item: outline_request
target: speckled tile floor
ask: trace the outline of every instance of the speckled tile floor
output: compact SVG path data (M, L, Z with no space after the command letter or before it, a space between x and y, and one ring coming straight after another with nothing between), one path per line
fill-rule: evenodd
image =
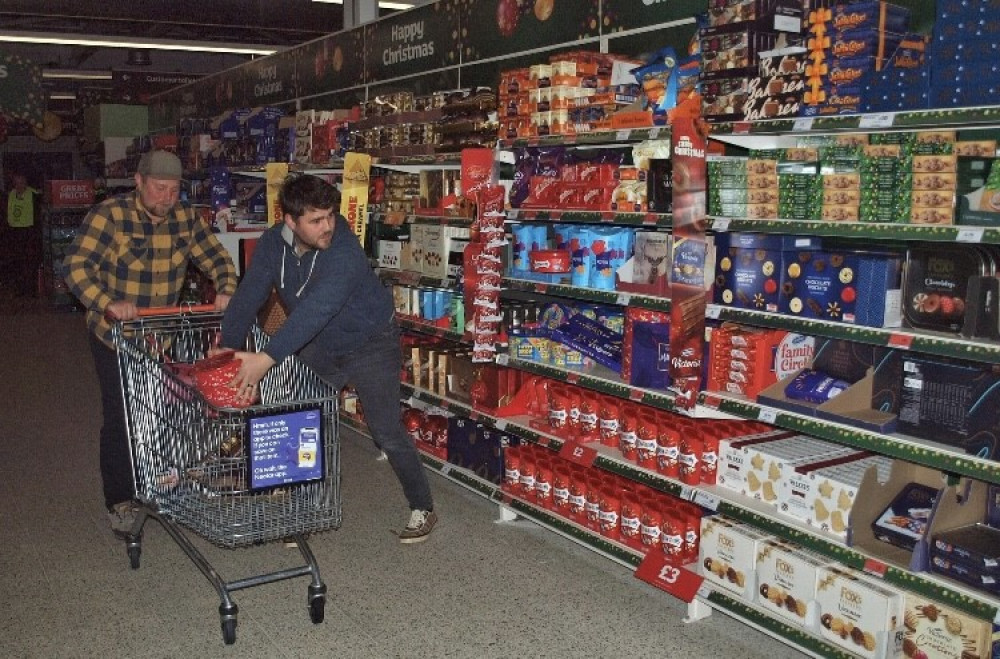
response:
M238 592L233 596L240 608L236 645L222 644L214 590L160 527L147 525L140 570L130 570L123 543L114 539L104 521L97 462L98 396L81 314L32 312L0 316L0 335L5 353L0 360L0 622L0 657L277 657L336 656L349 658L428 657L706 657L783 659L801 654L719 613L695 624L683 624L683 605L634 579L629 571L527 521L498 524L496 505L434 475L431 481L442 522L426 544L402 546L389 531L402 525L407 512L402 497L386 463L376 461L371 441L343 431L343 524L339 530L319 535L311 543L330 591L324 624L312 626L306 608L306 580L298 579ZM235 552L204 546L210 561L227 579L268 571L298 560L298 552L276 543Z

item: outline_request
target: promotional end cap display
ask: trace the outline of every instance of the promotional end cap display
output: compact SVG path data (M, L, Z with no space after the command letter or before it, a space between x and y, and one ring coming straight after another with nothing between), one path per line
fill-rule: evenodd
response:
M145 177L172 180L181 180L183 171L181 161L175 154L161 150L144 153L139 162L137 173Z

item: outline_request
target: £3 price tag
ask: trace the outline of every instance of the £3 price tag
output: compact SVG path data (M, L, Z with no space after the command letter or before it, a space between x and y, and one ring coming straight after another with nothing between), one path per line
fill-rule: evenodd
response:
M583 466L588 467L592 466L597 457L597 452L593 448L585 447L576 442L566 441L560 449L559 455L564 459Z
M634 573L637 578L655 587L665 591L687 603L693 601L703 583L704 578L688 569L668 562L667 557L661 552L649 552Z

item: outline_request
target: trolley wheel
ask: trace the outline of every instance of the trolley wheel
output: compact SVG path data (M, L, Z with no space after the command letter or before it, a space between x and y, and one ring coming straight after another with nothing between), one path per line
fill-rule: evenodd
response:
M221 626L224 643L227 645L233 645L236 640L236 633L237 619L226 619L221 622Z
M325 617L325 596L320 596L310 601L309 608L310 618L313 624L319 624L323 622Z
M141 546L127 546L127 552L131 569L136 570L140 567Z

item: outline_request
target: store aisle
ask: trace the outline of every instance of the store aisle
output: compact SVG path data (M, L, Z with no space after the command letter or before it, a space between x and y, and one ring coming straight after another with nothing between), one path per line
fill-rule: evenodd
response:
M636 581L626 570L526 521L496 525L496 506L440 478L431 478L442 521L426 544L401 546L389 531L402 525L406 511L398 486L368 440L345 431L343 438L344 521L340 530L315 537L312 544L330 591L324 624L312 626L306 610L306 581L301 579L238 592L234 597L240 608L236 645L226 648L221 641L215 592L158 525L147 525L140 570L130 571L123 546L108 530L101 501L97 460L98 392L88 352L82 314L33 313L0 317L4 354L0 363L0 637L0 657L17 657L339 657L354 658L423 657L717 657L781 659L800 655L775 641L720 614L693 625L682 624L683 607L672 598ZM228 579L260 572L298 559L298 552L276 544L232 552L207 547L209 558Z

